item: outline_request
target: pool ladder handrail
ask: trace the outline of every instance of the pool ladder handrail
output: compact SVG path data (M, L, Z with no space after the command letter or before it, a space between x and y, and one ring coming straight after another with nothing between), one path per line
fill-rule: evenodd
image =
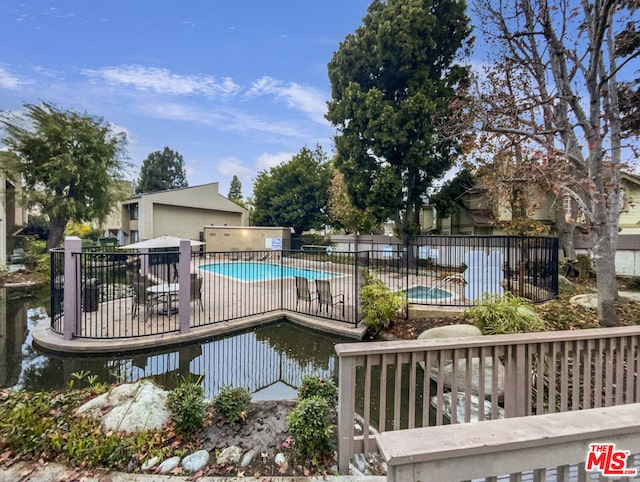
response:
M431 287L427 290L425 294L425 298L428 298L429 295L436 290L443 286L448 282L450 282L454 280L462 280L465 284L466 282L462 274L454 274L452 275L446 276L446 277L439 281L436 285Z

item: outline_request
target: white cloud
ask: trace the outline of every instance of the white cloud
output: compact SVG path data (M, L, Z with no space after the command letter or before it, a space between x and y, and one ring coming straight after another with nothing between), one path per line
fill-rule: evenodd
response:
M13 75L6 70L0 66L0 88L8 89L12 90L16 90L20 85L22 83L19 78Z
M245 178L253 173L252 169L244 166L242 161L235 157L231 156L215 160L216 169L222 175L231 177L236 174L239 178Z
M284 102L290 108L296 109L306 113L314 121L321 124L326 124L328 123L324 118L327 108L326 104L327 94L314 87L306 86L293 82L288 83L265 76L253 82L252 86L245 94L246 99L266 95L273 95L276 99Z
M265 170L278 165L282 163L290 160L296 153L288 152L280 152L278 153L264 153L259 156L257 166L259 170Z
M228 77L218 79L212 76L198 75L183 75L175 74L166 69L136 65L125 65L98 69L84 69L83 73L93 79L101 80L111 85L127 85L143 91L151 91L162 94L181 95L230 96L236 93L241 88Z
M258 132L288 137L302 137L300 129L291 123L284 121L263 120L253 115L246 114L233 109L222 109L217 106L218 110L195 107L183 104L166 102L149 104L139 106L141 113L157 118L181 121L186 121L211 126L221 130L237 132Z

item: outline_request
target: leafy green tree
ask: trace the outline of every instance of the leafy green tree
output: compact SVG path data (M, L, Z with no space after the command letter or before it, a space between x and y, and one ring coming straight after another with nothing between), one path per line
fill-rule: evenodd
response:
M242 185L238 177L234 175L231 181L228 195L228 199L243 207L245 206L243 201L242 190Z
M136 188L136 192L140 193L144 192L146 193L188 187L184 165L184 161L182 155L166 147L161 151L156 151L149 154L147 158L143 161L138 182Z
M47 216L49 223L49 234L46 245L47 249L60 245L67 222L104 221L119 200L117 187L126 166L125 135L114 133L110 126L101 119L67 110L62 110L46 103L37 105L25 104L23 115L4 115L1 120L5 130L2 141L16 156L12 169L23 176L24 182L24 202L29 207L37 207L42 214Z
M313 151L305 147L289 161L272 168L268 171L262 171L258 174L254 184L253 199L252 224L258 226L276 226L293 227L296 235L301 235L303 231L311 229L320 229L326 222L327 194L330 181L330 170L326 155L318 144Z
M454 0L373 0L361 26L346 37L328 65L332 94L328 107L327 119L338 128L336 143L338 154L336 166L344 175L350 198L358 209L372 208L377 216L377 221L394 220L398 234L404 235L419 232L419 213L427 187L450 167L462 144L460 136L451 133L454 117L453 107L468 82L468 68L455 64L454 60L469 41L470 28L465 2Z
M363 210L355 208L351 201L347 192L344 180L344 175L334 168L328 195L328 207L329 221L333 228L343 229L348 233L358 233L367 234L371 232L375 226L375 219L372 208L367 208Z

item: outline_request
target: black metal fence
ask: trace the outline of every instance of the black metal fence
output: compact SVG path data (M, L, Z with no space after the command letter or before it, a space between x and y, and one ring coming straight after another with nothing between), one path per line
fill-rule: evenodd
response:
M64 279L64 251L51 251L52 285L52 330L62 333L64 289L79 290L75 337L102 338L125 338L175 332L179 331L178 285L189 283L190 303L189 326L193 328L255 316L282 310L356 325L362 318L359 296L364 270L384 281L392 290L404 293L412 304L460 306L474 305L485 293L496 294L510 292L537 302L549 300L558 294L558 246L556 238L539 237L455 236L420 236L398 243L361 245L354 251L343 250L341 246L309 250L205 252L192 252L188 280L179 278L180 252L173 250L139 253L100 247L73 254L76 279Z
M558 239L550 237L491 236L462 236L417 236L409 238L405 243L371 244L362 246L369 252L368 269L392 289L406 293L410 303L425 305L468 306L474 305L486 294L502 295L505 291L537 302L549 301L558 295Z
M348 323L358 323L358 294L356 287L357 268L353 253L337 253L331 256L324 253L288 250L280 251L263 251L225 252L209 252L202 256L192 256L191 272L203 279L201 294L203 309L195 310L191 325L200 326L267 313L277 310L285 310ZM318 295L318 284L328 280L330 298L325 298Z

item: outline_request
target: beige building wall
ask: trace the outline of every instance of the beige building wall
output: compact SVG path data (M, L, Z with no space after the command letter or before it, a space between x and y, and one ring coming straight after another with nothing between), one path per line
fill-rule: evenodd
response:
M20 198L22 195L22 187L20 179L16 179L3 168L4 159L0 156L0 269L4 269L8 262L8 255L15 247L15 235L27 224L27 212L20 202Z
M242 219L242 213L232 213L221 211L169 205L155 203L151 214L153 217L151 225L153 230L151 238L166 235L198 240L200 235L205 225L211 224L232 225L236 226L241 225Z
M290 228L278 227L258 227L236 226L204 226L204 239L206 243L206 251L212 252L217 251L229 251L236 249L240 251L251 250L259 250L270 249L270 241L277 237L282 240L281 249L290 249L290 244L291 232Z
M218 193L219 183L212 183L203 185L152 193L145 193L139 194L129 199L123 204L121 225L126 234L125 242L129 244L131 237L131 231L138 231L138 240L149 239L164 235L176 236L198 240L205 225L223 225L244 226L248 224L248 211L244 208L227 199ZM129 219L129 204L138 203L138 220Z
M629 176L623 176L622 181L622 187L624 191L624 205L619 218L619 222L620 234L640 234L640 179Z

